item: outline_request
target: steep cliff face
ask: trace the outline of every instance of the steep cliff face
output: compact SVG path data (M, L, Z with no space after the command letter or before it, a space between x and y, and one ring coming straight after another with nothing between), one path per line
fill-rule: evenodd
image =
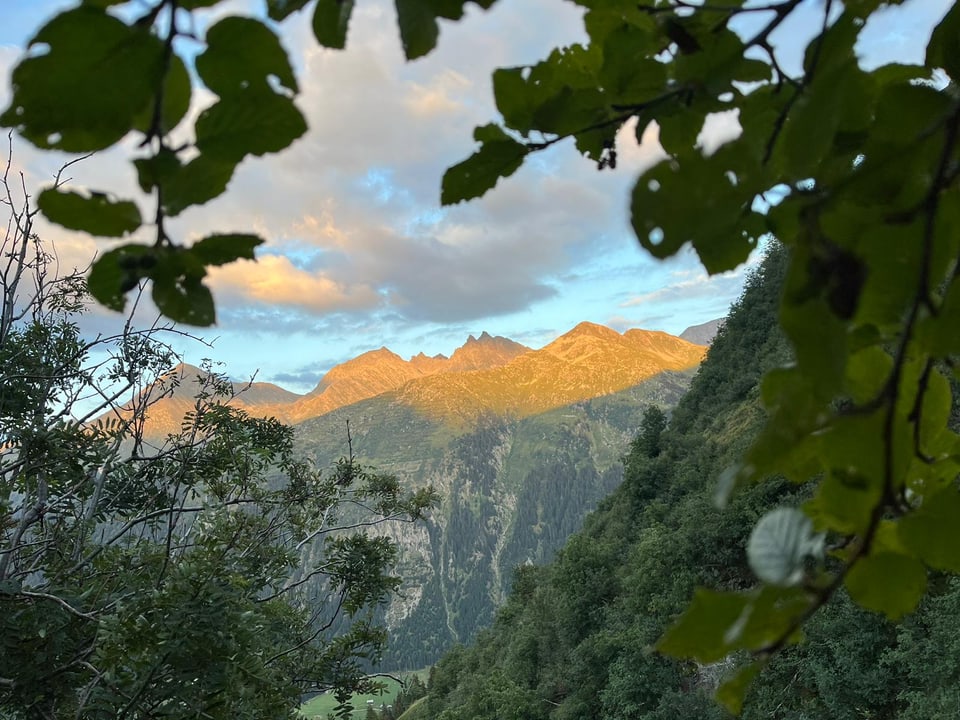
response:
M288 422L297 423L309 418L318 416L340 407L392 390L409 381L423 376L424 372L419 365L407 361L383 347L366 353L333 368L325 375L315 389L282 412L282 419Z
M405 579L401 595L382 610L392 636L384 666L393 669L417 668L433 662L454 642L466 642L488 624L504 596L517 565L547 561L601 498L610 493L623 480L620 463L647 405L674 406L706 349L660 332L632 330L622 334L599 325L584 322L538 351L486 333L471 338L450 357L418 355L408 361L382 347L333 368L309 395L299 396L259 383L231 401L252 414L271 415L296 424L298 442L304 454L322 469L347 453L347 422L355 455L361 463L398 476L410 489L432 484L444 499L426 524L385 527L402 547L397 573ZM183 414L193 407L187 381L151 410L152 428L178 428Z
M651 404L669 407L682 395L693 371L663 373L618 393L576 403L524 418L482 417L466 431L455 431L440 418L424 414L393 393L340 409L297 426L302 449L321 464L345 452L346 423L349 418L354 451L364 462L399 476L411 487L433 484L444 500L425 525L398 524L388 530L401 544L401 558L396 572L405 579L401 594L383 610L392 637L383 666L392 670L425 666L455 642L467 642L489 623L509 587L515 566L529 562L540 563L550 559L566 538L580 527L584 515L623 480L619 458L626 452L644 408Z

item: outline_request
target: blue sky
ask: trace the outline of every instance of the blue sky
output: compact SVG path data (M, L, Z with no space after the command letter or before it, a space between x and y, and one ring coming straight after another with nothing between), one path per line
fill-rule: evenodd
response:
M443 24L439 48L424 60L404 63L389 0L358 2L344 52L319 49L310 34L307 16L295 15L282 25L283 40L301 76L300 105L311 127L307 136L279 155L244 162L224 197L185 213L172 228L185 243L214 231L257 231L269 240L257 263L242 262L215 273L211 280L218 306L219 326L201 334L216 341L214 347L178 343L190 363L207 356L224 362L232 376L276 381L294 391L308 391L331 365L383 345L406 357L419 352L449 354L470 335L488 331L538 348L585 319L618 328L639 327L673 332L721 316L741 290L744 269L708 279L691 252L661 264L643 254L628 225L628 194L638 170L658 160L661 152L651 132L641 146L623 144L618 171L600 173L564 142L537 157L480 201L440 209L439 184L444 169L471 154L473 127L496 118L489 78L494 67L535 63L553 47L582 39L581 15L572 4L554 0L503 0L487 14L474 9L461 24ZM952 2L948 0L912 0L867 27L860 49L866 65L889 59L919 63L930 28ZM0 102L7 104L7 74L33 31L56 9L74 4L57 0L5 0L0 20ZM75 184L130 197L136 185L120 148L74 167ZM38 191L53 176L63 157L39 153L20 141L13 152L30 188ZM51 227L40 227L43 237L54 239L63 262L85 265L104 244ZM107 329L119 319L98 308L86 321L91 332ZM787 56L803 35L804 17L779 39ZM261 3L237 0L233 12L256 12ZM211 95L197 92L197 109L211 101ZM729 132L732 124L720 122L717 133ZM820 0L807 1L812 16Z

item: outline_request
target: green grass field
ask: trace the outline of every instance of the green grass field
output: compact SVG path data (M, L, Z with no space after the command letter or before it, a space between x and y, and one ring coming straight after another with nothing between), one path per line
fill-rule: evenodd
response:
M381 680L386 686L381 695L354 695L351 700L354 710L352 717L356 720L363 720L366 716L367 701L372 700L376 709L382 704L391 705L401 688L400 684L390 678L382 678ZM332 694L321 694L304 703L300 709L300 715L312 719L326 720L328 714L332 714L337 706L336 700ZM399 673L402 678L418 674L425 683L429 672L423 669L422 671Z

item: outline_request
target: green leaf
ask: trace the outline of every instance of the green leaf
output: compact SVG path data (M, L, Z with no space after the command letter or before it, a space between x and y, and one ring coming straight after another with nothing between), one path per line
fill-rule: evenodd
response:
M602 45L603 60L599 76L604 90L612 95L610 102L624 105L644 103L662 94L667 86L667 65L652 59L657 53L653 41L655 36L652 30L652 20L648 15L645 28L625 23L606 37Z
M937 316L926 317L921 320L917 334L925 350L935 356L941 357L960 353L960 334L954 330L960 323L960 279L955 278L951 281L944 294L943 301Z
M953 398L950 383L938 370L932 369L928 375L922 398L921 413L919 421L919 435L920 451L930 453L943 435L952 436L948 426L953 404ZM919 387L919 377L917 382L914 386Z
M954 109L954 103L949 94L942 90L906 80L904 81L891 83L884 88L877 101L874 124L871 130L871 136L879 140L902 143L911 141L948 119ZM960 50L960 40L958 40L958 50Z
M960 9L955 3L936 27L933 32L927 47L925 63L929 69L943 68L956 83L960 77Z
M833 73L805 88L796 102L785 123L777 147L783 160L783 166L790 177L799 180L816 174L822 159L831 149L834 137L840 122L841 102L845 88L839 73Z
M796 508L778 508L764 515L754 528L748 541L747 550L748 561L752 570L761 581L774 585L789 586L798 584L803 578L807 558L821 559L824 551L824 535L814 535L811 520Z
M211 292L197 277L189 276L176 279L160 276L153 279L152 298L163 315L177 322L198 326L212 326L215 322L215 307Z
M189 251L205 265L223 265L241 258L255 260L254 249L264 242L262 238L251 234L215 234L206 237L192 245Z
M231 251L219 238L206 243L200 240L200 251L175 247L157 247L141 245L129 245L117 248L103 255L95 262L88 279L89 292L102 304L114 310L124 310L126 294L142 279L149 278L152 282L152 297L161 313L172 320L199 326L209 326L215 322L215 312L212 294L201 281L206 274L205 264L222 264L231 253L236 257L245 257L251 250L251 236L241 235Z
M854 535L863 533L869 525L874 508L879 501L881 493L877 483L871 482L861 474L844 468L834 468L819 483L814 497L806 503L805 509L819 529L835 531L845 535Z
M165 186L171 177L179 171L181 165L176 152L168 148L161 148L155 155L134 159L133 164L137 170L138 184L144 193L150 193L158 186Z
M544 134L561 136L575 134L585 129L594 127L612 119L609 113L605 97L602 92L596 89L576 89L564 87L534 110L533 125Z
M881 347L876 345L871 345L850 355L846 367L845 388L850 397L855 403L864 404L876 398L886 385L894 365L893 357Z
M445 172L442 183L441 204L448 205L481 196L496 185L497 181L502 177L508 177L519 168L528 152L526 146L514 140L496 125L491 124L475 129L474 138L482 143L481 148L468 159L450 168Z
M10 106L0 117L0 124L16 128L29 141L42 148L53 148L70 152L87 152L103 149L116 143L131 130L135 118L147 105L161 81L163 69L163 43L145 28L129 26L94 6L81 6L55 16L30 42L31 47L50 46L47 53L28 56L15 67L11 76L12 98Z
M325 47L336 49L341 49L345 48L348 27L354 4L354 0L317 0L313 18L313 32L318 42Z
M804 72L823 75L823 70L856 62L854 48L861 26L850 13L845 13L815 40L806 46L804 61Z
M787 588L767 585L748 592L749 602L744 612L733 626L728 628L725 638L731 650L743 649L762 652L783 638L790 643L800 641L800 632L794 629L796 621L809 609L811 600L806 590L800 587Z
M174 129L183 118L189 110L192 91L190 76L182 59L178 55L173 55L164 81L163 104L158 127L153 129L155 100L152 96L146 107L134 118L133 128L146 134L152 130L159 135L164 135Z
M149 276L152 281L152 298L163 315L175 321L198 326L209 326L215 323L215 310L212 296L208 288L201 282L206 273L205 263L192 248L166 247L158 250L155 265L149 269ZM216 241L209 249L212 256L217 257L217 245Z
M406 58L412 60L427 54L436 46L439 33L439 25L437 21L439 17L454 20L461 19L467 0L396 0L396 7L401 40ZM491 7L496 0L474 0L475 4L485 9Z
M196 60L197 71L206 86L222 97L243 94L250 90L270 90L269 78L274 77L285 87L295 93L298 89L293 71L286 53L275 34L259 21L249 18L230 16L219 21L209 29L206 36L207 48Z
M87 197L79 193L48 188L41 193L37 201L38 207L49 220L69 229L83 231L95 236L110 237L122 237L137 230L141 225L142 221L138 206L133 201L113 201L104 193L92 192Z
M671 656L681 658L692 658L704 663L716 662L724 658L730 650L730 645L726 639L728 630L741 617L748 605L748 598L743 594L719 592L698 587L693 599L680 619L671 627L657 643L657 650Z
M960 495L954 487L948 487L940 491L925 497L920 507L902 518L899 523L899 535L908 550L919 557L930 567L955 573L960 572L960 545L956 538L957 529L960 525Z
M199 116L196 123L197 148L213 160L228 163L238 163L246 154L261 155L282 150L306 132L307 126L301 113L290 99L263 88L252 86L226 96Z
M855 320L859 323L872 323L880 327L896 327L917 291L919 272L922 263L921 254L915 250L922 242L922 222L918 220L907 224L878 224L863 228L859 233L851 229L839 227L835 219L843 206L852 207L853 203L838 204L837 212L824 217L823 224L824 230L834 236L854 238L859 234L862 239L860 245L866 247L862 258L869 268L858 300ZM874 221L876 216L871 211Z
M396 7L401 40L406 58L410 60L426 55L435 47L439 36L439 27L430 0L396 0Z
M164 213L170 217L174 217L190 206L203 204L220 195L225 191L236 167L236 162L212 159L207 155L198 155L185 165L181 165L175 152L162 148L157 155L147 158L138 158L134 162L138 172L138 180L144 192L150 192L156 187L162 187L161 199Z
M290 15L298 11L308 4L311 0L267 0L267 11L270 19L276 21L282 21Z
M125 308L125 294L135 286L141 278L146 277L156 262L153 246L129 244L112 250L100 256L94 263L89 274L87 283L89 291L99 303L112 310L121 311Z
M666 153L673 155L692 150L705 122L705 115L690 108L682 108L677 111L665 112L656 115L659 126L659 140Z
M639 178L633 190L631 209L633 226L641 245L657 258L671 257L687 243L692 243L707 271L712 274L732 269L746 260L759 237L766 232L762 217L751 209L756 190L751 189L752 177L738 175L742 150L741 143L736 141L724 146L708 158L692 148L680 157L660 163Z
M828 299L816 296L808 300L802 297L792 297L788 286L781 311L781 325L796 349L797 362L804 375L809 378L818 397L824 398L834 395L842 389L845 376L845 363L848 350L847 324L832 311ZM798 270L796 274L805 279L803 270Z
M897 620L914 609L926 591L927 583L926 571L920 561L912 557L890 552L882 552L858 560L845 577L845 585L852 599L864 608L882 613L892 620Z
M885 459L882 453L875 452L877 438L883 438L887 412L878 410L869 414L863 413L846 415L833 419L830 424L819 432L821 456L826 466L862 476L869 484L873 492L879 492L886 472ZM891 449L894 475L905 468L905 456L909 454L909 448L895 442Z
M162 198L164 210L169 216L176 216L190 206L201 205L224 193L234 173L237 161L216 159L202 153L167 177Z
M760 663L754 662L736 670L734 674L723 681L716 691L716 700L732 714L737 715L741 714L744 698L750 685L759 673L762 667Z
M698 13L687 18L664 22L665 34L674 42L681 41L688 44L691 52L680 52L670 64L670 73L677 86L687 87L698 95L697 101L706 102L715 107L709 109L720 109L720 102L716 99L720 94L737 91L734 82L750 83L767 81L771 78L772 70L768 63L743 57L746 48L741 38L729 28L715 25L706 20L704 13Z
M793 631L796 622L809 607L811 601L803 588L764 587L746 592L720 592L699 588L695 592L694 598L683 615L658 642L657 649L674 657L695 659L702 663L717 662L736 650L763 651L782 640L793 642L799 641L799 633Z

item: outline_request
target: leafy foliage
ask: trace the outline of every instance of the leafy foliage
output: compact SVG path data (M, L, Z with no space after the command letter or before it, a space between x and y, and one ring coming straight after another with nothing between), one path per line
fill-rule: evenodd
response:
M753 657L745 650L778 639L790 628L799 637L796 620L808 612L810 588L772 585L756 588L746 550L753 527L772 510L801 505L814 489L778 479L745 487L722 512L711 501L722 469L732 462L765 426L759 384L764 371L788 355L787 342L776 326L776 303L788 259L775 247L729 316L700 371L660 437L661 452L653 458L639 440L625 461L625 480L549 565L518 567L511 594L489 631L482 633L474 647L453 651L432 672L425 717L493 719L509 712L507 704L496 706L496 690L506 685L516 697L530 698L528 718L597 717L603 719L656 720L680 717L717 719L728 716L708 695L747 718L802 717L813 720L934 716L956 702L957 672L953 658L933 656L956 643L940 634L955 626L956 579L933 573L918 608L898 625L850 600L855 590L840 589L804 623L802 634L810 640L766 656ZM909 574L889 565L883 583L865 583L888 610L916 590ZM883 525L883 542L892 542L891 525ZM676 657L654 652L655 645Z
M568 138L601 169L611 164L619 131L628 120L637 122L638 136L655 121L667 158L638 177L632 196L632 220L639 242L656 257L669 257L690 243L711 274L736 267L763 237L775 237L792 251L779 313L795 362L766 375L760 397L769 417L765 428L726 473L718 495L725 503L732 492L776 473L797 482L820 480L803 510L784 509L761 520L751 545L754 570L768 585L746 594L701 592L660 648L709 664L732 651L747 650L763 660L799 638L800 627L843 585L862 606L898 618L913 610L925 593L927 569L949 568L955 515L958 435L945 425L951 408L952 343L960 229L958 182L960 103L950 48L956 48L957 8L952 6L931 36L923 66L890 65L864 70L853 49L861 30L881 3L820 4L821 25L807 47L800 75L789 75L770 37L794 17L799 1L773 2L749 32L732 30L753 8L667 1L649 3L584 3L588 43L556 51L533 67L497 71L494 90L506 135L521 137L528 155ZM706 119L719 112L736 112L740 135L709 151L699 143ZM445 175L443 198L471 197L484 188L468 186L454 167ZM738 706L746 681L724 689L730 706ZM826 564L820 560L823 538L837 549ZM649 85L627 82L624 72L651 79ZM768 632L748 632L758 614ZM789 587L789 600L777 595L776 585Z
M349 454L324 474L295 455L292 430L273 419L254 418L231 406L230 382L209 370L197 379L194 404L180 428L156 448L140 434L152 403L181 383L160 327L138 332L129 321L120 335L86 341L76 321L89 300L81 275L54 276L54 259L30 231L37 209L10 204L13 216L5 239L0 323L0 714L5 718L65 717L294 718L304 689L332 689L344 704L353 691L377 687L366 673L382 652L386 633L374 620L375 607L400 584L391 572L397 554L394 542L364 530L382 523L419 520L437 498L430 488L405 493L395 478L366 470ZM189 250L210 264L218 264L260 241L256 238L211 236ZM320 597L305 594L303 577L319 579Z
M556 50L534 67L497 70L493 90L502 122L477 129L480 150L445 174L440 198L447 204L481 196L533 154L568 139L600 169L615 167L622 128L634 121L639 135L654 122L667 158L638 177L631 197L631 220L639 243L656 257L666 258L691 244L710 273L728 270L743 262L763 237L775 237L792 251L778 313L794 362L766 374L759 398L768 418L763 429L723 473L720 500L771 475L813 484L802 509L834 552L799 572L796 552L780 553L785 565L768 577L793 581L791 601L763 605L778 592L766 586L744 595L702 594L700 605L715 605L715 631L738 640L729 646L766 660L797 640L801 627L844 586L863 605L898 618L919 605L929 569L956 569L951 548L960 506L956 501L959 437L946 424L951 412L958 318L960 99L956 86L959 8L952 5L931 34L923 65L863 68L854 49L862 30L884 4L879 0L819 4L820 19L796 76L787 72L773 38L797 15L801 0L779 0L760 8L737 3L698 5L679 0L580 0L588 42ZM213 301L203 283L206 262L166 235L164 216L217 196L244 157L282 150L306 131L286 56L272 32L256 20L226 18L211 26L197 68L204 83L220 97L194 123L197 157L183 165L169 135L184 116L191 92L177 48L192 13L218 5L217 0L157 0L134 9L129 24L106 11L112 2L90 2L56 16L30 42L35 50L14 68L12 102L0 119L38 146L83 153L115 144L134 129L144 134L143 155L135 158L140 184L155 191L157 236L153 247L127 246L99 260L90 282L96 298L116 309L141 278L150 278L159 307L172 318L204 324L214 321ZM96 232L129 233L136 223L128 204L60 193L47 198L53 220ZM396 0L401 37L408 59L429 52L438 37L437 18L457 19L464 13L462 0ZM321 43L342 47L353 3L315 1L314 28ZM735 113L741 134L709 152L699 141L707 119L720 112ZM777 634L746 633L724 608L737 602L749 613L764 610ZM277 20L308 6L306 0L269 0L268 13ZM497 682L489 688L494 706L504 696L523 708L525 701ZM672 632L673 639L699 624L697 604ZM717 649L680 644L685 654L705 662ZM248 42L253 52L234 66L224 54ZM746 681L725 688L729 705L737 706ZM103 82L117 90L101 104L92 89ZM877 585L893 571L902 585L887 592ZM754 29L742 30L742 16L757 13Z

